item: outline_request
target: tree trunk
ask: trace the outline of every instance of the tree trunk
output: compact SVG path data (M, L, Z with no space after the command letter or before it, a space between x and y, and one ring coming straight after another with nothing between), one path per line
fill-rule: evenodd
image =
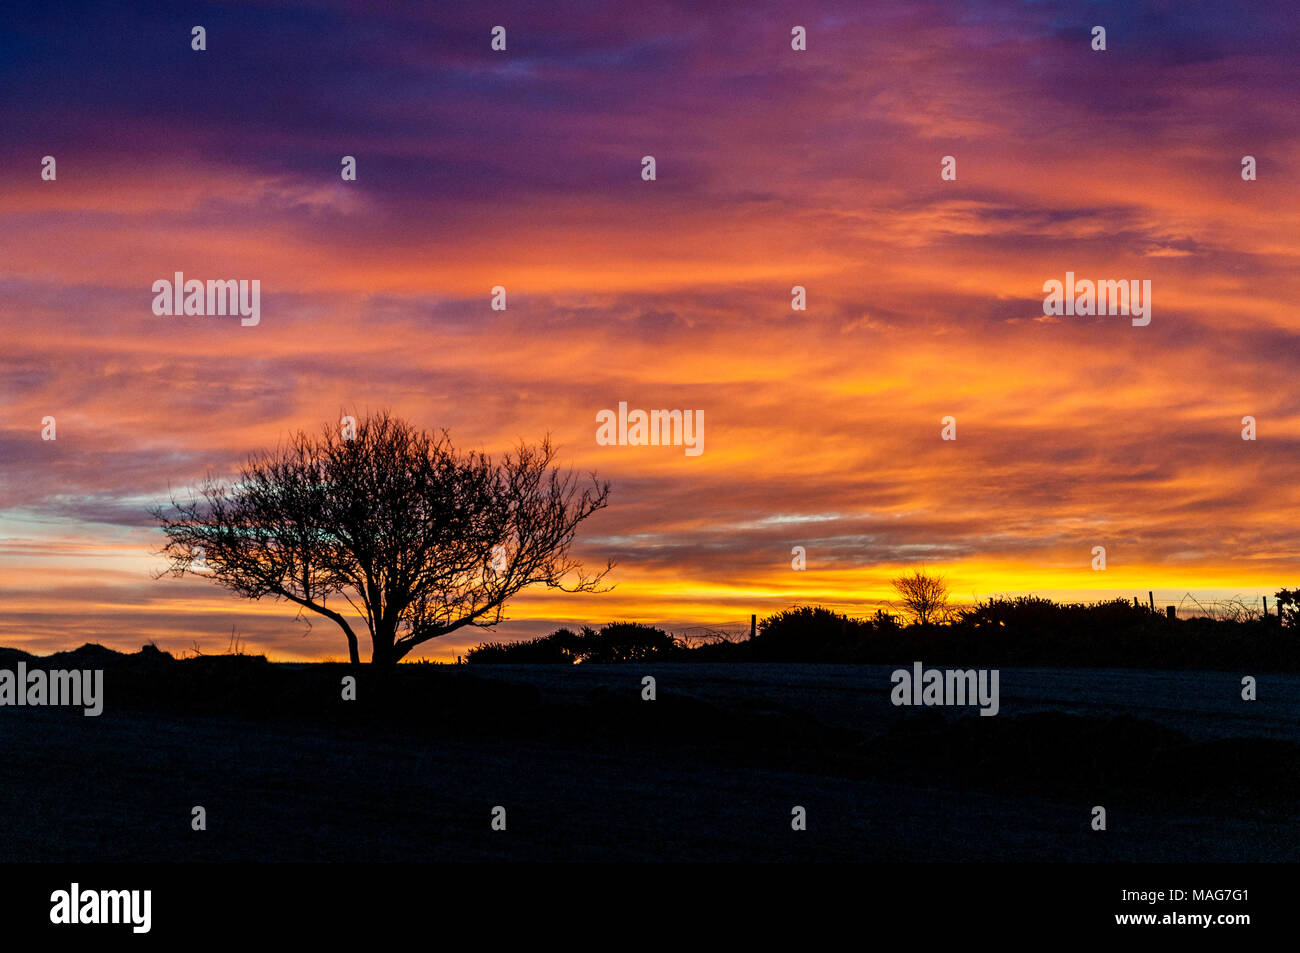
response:
M378 627L372 634L372 644L373 642L371 665L378 667L390 667L396 665L401 655L396 651L394 643L396 635L395 628Z

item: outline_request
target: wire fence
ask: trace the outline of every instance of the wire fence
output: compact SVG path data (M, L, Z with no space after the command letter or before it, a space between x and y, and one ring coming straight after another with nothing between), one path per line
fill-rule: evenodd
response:
M749 620L690 625L671 625L663 626L672 636L692 648L700 645L724 642L732 643L743 641L749 638L751 633L751 624Z
M1184 595L1177 606L1177 615L1184 618L1197 616L1219 621L1243 622L1263 618L1271 614L1268 610L1268 597L1262 596L1258 598L1237 596L1227 599L1201 601L1196 599L1190 592Z

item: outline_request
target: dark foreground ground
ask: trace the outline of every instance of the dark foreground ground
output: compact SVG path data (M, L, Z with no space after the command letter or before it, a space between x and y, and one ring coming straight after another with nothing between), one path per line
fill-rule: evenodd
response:
M234 656L180 661L157 655L119 656L91 647L27 664L31 668L105 667L106 712L98 718L50 708L0 707L0 861L908 860L1185 861L1296 860L1300 850L1300 676L1261 676L1259 702L1240 701L1240 674L1223 673L1002 669L1000 715L892 707L888 700L890 666L751 664L634 664L614 666L406 666L383 685L363 672L357 702L340 700L345 665L290 666ZM658 700L641 701L642 676L657 677ZM807 831L791 831L791 807L807 808ZM1107 808L1107 831L1090 830L1093 805ZM190 830L193 806L207 808L207 831ZM505 832L489 827L496 804L508 811ZM13 667L17 656L0 650L0 667Z

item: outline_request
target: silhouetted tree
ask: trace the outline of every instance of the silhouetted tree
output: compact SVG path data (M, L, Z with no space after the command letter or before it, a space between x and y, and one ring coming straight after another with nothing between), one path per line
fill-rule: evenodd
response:
M901 604L913 617L917 623L924 625L941 619L946 612L949 594L948 587L942 577L929 574L918 568L911 573L900 576L892 580L892 585L899 595Z
M590 486L551 466L555 454L547 438L538 446L523 445L496 464L484 454L455 452L445 431L433 435L384 412L363 418L349 435L327 426L319 437L299 432L282 448L252 456L232 485L209 479L188 502L171 501L176 514L153 509L169 541L161 552L171 560L163 575L196 572L245 597L279 597L336 622L346 635L352 663L359 662L357 637L338 603L342 600L364 619L372 640L372 664L393 665L418 645L466 626L489 627L501 621L506 600L535 583L569 592L594 592L612 564L591 577L568 555L578 524L606 505L610 486L591 475Z

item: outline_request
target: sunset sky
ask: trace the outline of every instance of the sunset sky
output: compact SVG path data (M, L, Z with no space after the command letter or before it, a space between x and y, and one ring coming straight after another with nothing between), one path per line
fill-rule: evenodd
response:
M450 658L481 640L625 618L680 626L741 620L807 601L865 614L890 597L889 578L920 562L946 575L959 601L1027 591L1067 599L1258 596L1300 583L1300 314L1300 81L1297 14L1285 4L973 3L495 3L453 13L427 2L363 5L304 2L43 8L23 3L0 26L0 644L45 652L93 641L119 648L224 651L233 627L249 648L283 660L346 656L339 629L320 618L309 633L287 603L250 603L201 580L154 579L162 537L146 510L299 429L317 430L345 409L391 411L490 454L551 433L564 463L612 481L611 505L583 526L576 554L598 566L615 558L614 592L577 596L530 590L495 634L469 629L427 644L412 657ZM1151 280L1152 323L1135 328L1126 317L1044 317L1043 284L1070 271L1082 278ZM704 411L704 450L596 445L596 413L619 405ZM188 278L261 280L261 319L154 315L152 283L180 271ZM492 286L507 288L508 311L489 309ZM357 181L341 181L342 156L357 157ZM207 51L190 50L193 25L207 28ZM807 27L807 52L790 49L793 26ZM793 285L807 287L807 311L791 310ZM791 570L791 547L807 548L807 571ZM1107 50L1090 49L1092 26L1106 26ZM496 24L507 27L507 51L489 49ZM957 441L939 439L944 415L956 417ZM1258 181L1242 181L1244 155L1257 158ZM957 180L939 179L945 155L957 158ZM1258 440L1241 439L1244 415L1257 418ZM56 157L57 180L41 180L43 156ZM1095 545L1107 547L1107 570L1090 568ZM656 157L657 180L642 181L644 155ZM56 418L57 440L41 439L43 417Z

